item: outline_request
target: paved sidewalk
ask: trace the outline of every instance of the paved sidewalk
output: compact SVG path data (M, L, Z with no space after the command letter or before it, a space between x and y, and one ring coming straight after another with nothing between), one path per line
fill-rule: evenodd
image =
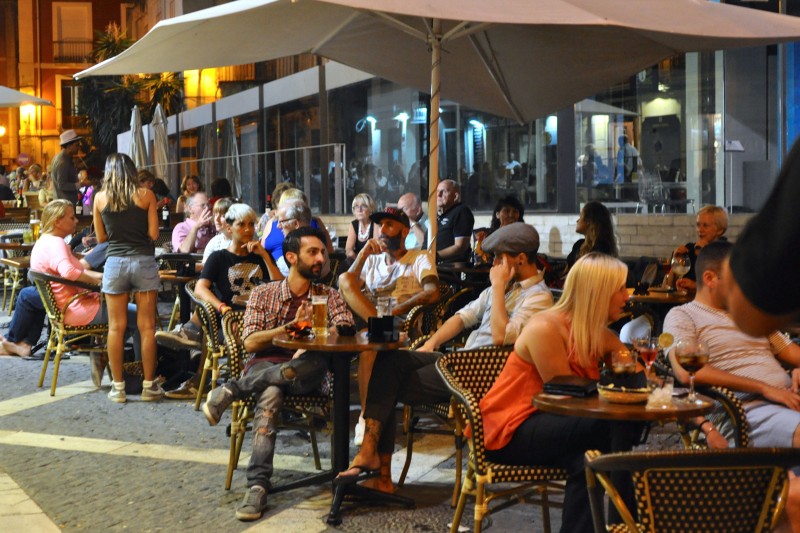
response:
M170 529L202 531L271 531L278 527L284 532L341 531L446 531L453 515L449 503L454 472L452 437L426 436L416 441L410 476L401 492L417 500L416 510L375 507L346 511L342 525L332 529L323 522L330 504L330 486L306 488L270 496L270 507L262 520L248 524L235 519L234 510L246 491L243 468L249 456L249 436L230 492L223 489L228 452L225 428L229 413L217 427L211 427L189 402L143 403L133 396L125 406L106 400L107 385L96 391L89 378L89 358L76 356L62 363L56 397L49 397L49 390L35 388L41 362L0 356L4 387L0 389L0 531L160 531ZM278 436L275 482L294 478L314 470L309 444L302 437L286 432ZM519 506L496 515L498 530L521 527L530 529L538 513L530 506ZM394 460L395 480L399 475L406 451L398 445ZM320 435L320 449L324 465L330 460L327 435ZM465 513L463 525L472 528L471 506ZM352 407L354 421L358 411Z

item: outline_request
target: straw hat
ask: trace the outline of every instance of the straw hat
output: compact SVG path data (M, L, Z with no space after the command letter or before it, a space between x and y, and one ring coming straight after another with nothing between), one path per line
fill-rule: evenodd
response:
M64 131L60 136L60 145L65 146L79 140L83 139L83 137L78 135L74 129L70 129Z

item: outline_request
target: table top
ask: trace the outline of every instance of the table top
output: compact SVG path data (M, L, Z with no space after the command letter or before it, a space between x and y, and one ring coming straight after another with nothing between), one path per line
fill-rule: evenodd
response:
M539 393L532 400L534 406L544 411L563 415L612 420L656 421L661 420L672 420L690 418L706 414L712 410L714 403L712 399L698 394L698 398L704 403L697 405L688 403L681 399L673 399L673 404L670 408L660 409L647 409L645 403L633 404L610 403L596 395L584 398Z
M629 287L630 300L635 302L655 304L674 305L681 305L690 302L694 299L694 293L690 292L683 294L679 294L675 291L669 292L650 291L645 295L637 295L633 294L634 289Z
M273 344L282 348L295 349L301 349L328 352L358 352L367 350L382 351L401 348L406 345L408 341L380 342L371 342L367 337L367 331L360 331L355 336L343 337L335 333L330 333L325 337L306 338L295 339L291 338L285 333L280 333L273 338Z
M0 258L0 264L11 267L21 269L26 269L30 268L30 263L31 259L30 256L17 256L19 257L5 258Z
M199 278L200 272L196 272L196 274L189 276L178 276L176 270L160 270L159 273L160 280L173 282L180 283L188 283L188 282Z
M30 243L8 242L0 240L0 250L17 250L30 251L34 247L34 243Z

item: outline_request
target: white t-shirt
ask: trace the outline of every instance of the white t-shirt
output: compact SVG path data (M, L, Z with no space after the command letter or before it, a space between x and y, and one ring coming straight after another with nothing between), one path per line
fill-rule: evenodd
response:
M372 255L367 258L361 273L360 279L364 281L369 292L368 296L373 300L379 297L392 296L397 303L401 303L423 290L422 281L428 276L438 277L435 265L430 259L428 252L424 250L411 250L398 260L390 264L386 253Z

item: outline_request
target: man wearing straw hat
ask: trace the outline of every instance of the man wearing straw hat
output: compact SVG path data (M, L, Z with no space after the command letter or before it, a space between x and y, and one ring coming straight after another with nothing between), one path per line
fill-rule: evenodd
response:
M74 205L78 200L78 181L77 172L73 163L73 157L77 155L80 147L80 142L83 138L76 133L72 128L63 132L60 136L60 143L62 150L53 158L51 166L51 174L55 190L55 198L68 200Z

